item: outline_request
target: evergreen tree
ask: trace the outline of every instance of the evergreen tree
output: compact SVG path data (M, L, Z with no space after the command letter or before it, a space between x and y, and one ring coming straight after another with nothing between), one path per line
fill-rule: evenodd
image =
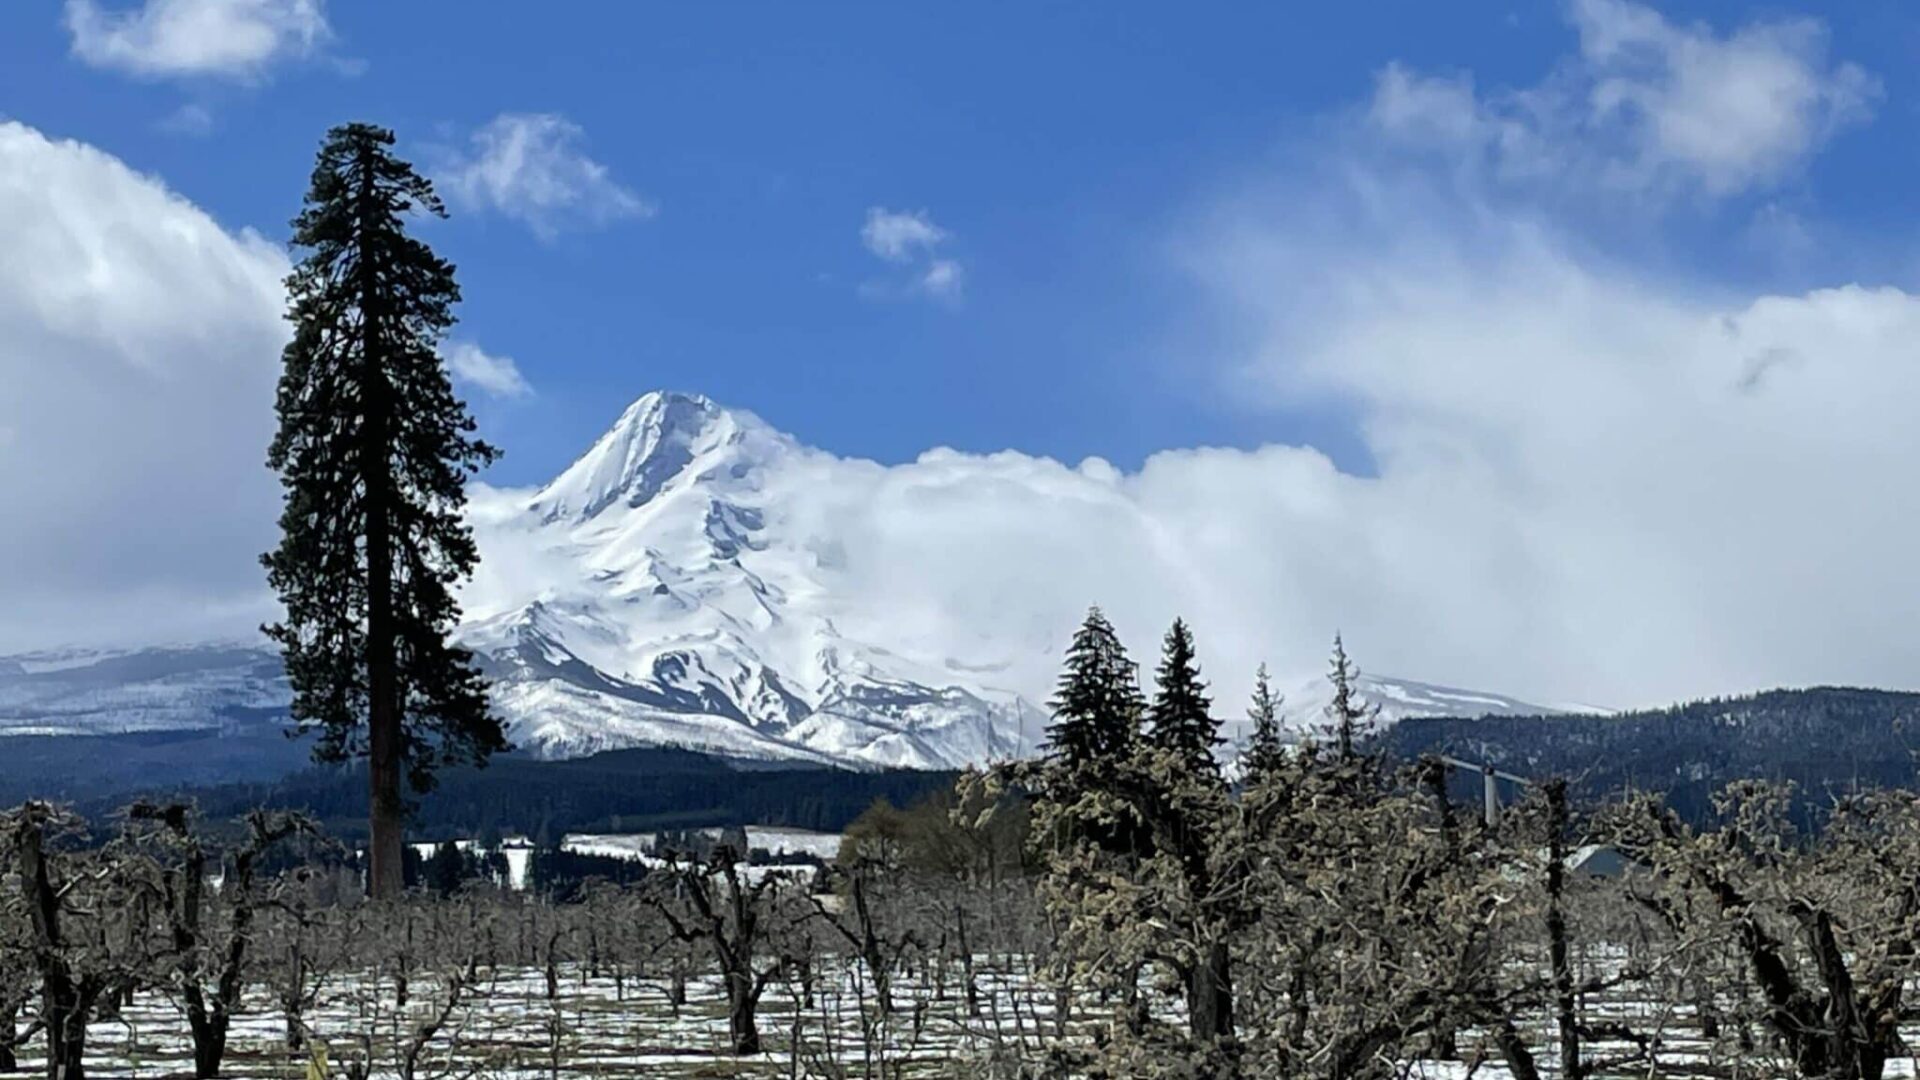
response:
M1221 743L1217 722L1210 715L1211 702L1200 679L1192 634L1184 622L1176 618L1164 639L1162 661L1156 673L1156 692L1149 714L1149 742L1157 748L1179 754L1193 775L1218 778L1219 770L1213 755L1213 747Z
M1344 761L1355 757L1357 740L1372 724L1378 713L1378 707L1363 704L1357 696L1356 689L1361 673L1358 667L1347 657L1341 636L1336 633L1328 678L1334 689L1333 698L1325 710L1340 758Z
M507 745L470 654L447 640L459 614L451 589L471 573L478 555L462 516L467 478L496 457L496 450L472 436L475 424L453 391L437 351L459 296L452 267L405 231L403 218L413 211L445 216L429 181L391 153L392 133L367 124L348 124L327 133L302 211L294 221L293 245L305 254L288 279L293 339L286 348L276 404L280 425L268 456L285 489L281 544L262 558L286 611L284 622L264 628L281 645L294 695L291 713L303 730L319 730L315 758L332 762L363 754L369 759L370 891L376 898L396 895L404 886L404 777L413 792L429 791L436 767L455 762L481 763Z
M1049 757L1071 768L1114 759L1129 748L1137 736L1143 704L1134 667L1110 624L1097 606L1091 609L1069 647L1066 665L1051 705L1055 721L1047 728Z
M1278 711L1284 699L1272 691L1267 666L1263 663L1257 669L1255 686L1248 715L1253 724L1253 733L1244 757L1246 777L1250 783L1267 776L1281 763L1284 751L1278 728Z
M438 845L426 859L421 871L421 878L426 888L442 899L450 896L459 889L465 880L471 875L467 857L454 841L448 840Z

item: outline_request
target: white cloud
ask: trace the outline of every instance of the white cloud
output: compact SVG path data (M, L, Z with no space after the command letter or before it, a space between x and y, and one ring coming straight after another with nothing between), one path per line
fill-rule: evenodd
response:
M878 207L869 208L861 232L862 243L871 253L889 262L906 263L920 255L928 253L948 238L948 233L933 222L926 210L908 211L891 211Z
M510 357L490 355L471 342L448 342L442 349L442 355L455 379L470 385L491 396L502 398L517 398L531 395L532 389Z
M276 61L310 55L331 36L322 0L146 0L134 7L104 7L95 0L66 0L65 15L74 54L89 65L117 70L141 77L217 76L236 78L255 78Z
M255 557L271 543L279 497L264 463L283 328L285 254L252 232L230 232L152 177L142 176L103 152L10 122L0 124L0 274L0 446L0 490L6 493L0 541L0 647L106 640L166 640L245 631L273 611Z
M621 220L650 217L655 211L653 204L614 179L607 167L584 154L582 128L556 114L502 113L472 135L469 149L449 154L438 170L440 183L454 201L516 219L545 239L571 229L602 226Z
M214 125L213 114L205 106L191 103L182 106L160 119L156 125L161 132L186 137L202 137L211 133Z
M1481 94L1468 78L1431 76L1391 64L1379 74L1367 117L1374 129L1410 146L1456 154L1461 165L1479 165L1506 181L1540 181L1662 196L1693 192L1716 197L1772 186L1791 176L1835 131L1867 119L1880 94L1879 82L1855 65L1830 60L1824 26L1811 19L1758 20L1721 35L1705 24L1676 25L1652 9L1627 0L1576 0L1568 10L1580 38L1579 52L1539 86Z
M920 287L924 292L937 297L956 297L961 293L964 283L964 270L957 261L949 259L935 259L930 262L920 278Z
M1477 251L1490 237L1412 236L1400 247L1349 253L1291 230L1298 203L1240 217L1236 232L1207 238L1195 256L1206 281L1230 297L1258 342L1248 387L1339 399L1354 411L1378 471L1344 470L1311 446L1167 450L1127 473L1095 458L1075 466L1012 452L984 455L937 450L897 467L809 453L763 482L769 536L812 539L840 631L928 664L951 658L995 669L998 683L1044 698L1067 636L1089 603L1105 605L1139 660L1149 661L1172 617L1191 620L1223 714L1238 713L1256 663L1268 662L1289 686L1316 676L1336 627L1368 671L1513 693L1530 700L1628 706L1787 684L1834 683L1913 686L1920 635L1908 598L1920 595L1920 489L1910 481L1920 436L1908 415L1920 395L1920 295L1854 285L1799 294L1744 297L1587 266L1564 246L1515 231L1492 256Z
M898 211L873 206L868 209L860 235L863 246L877 258L905 269L904 279L867 282L862 291L867 295L878 297L918 294L951 301L958 299L963 290L965 275L960 261L936 255L938 249L950 239L950 234L934 222L926 210Z
M1217 553L1249 591L1323 625L1344 625L1378 669L1537 693L1628 704L1784 683L1831 681L1908 685L1920 634L1887 598L1920 594L1920 569L1907 542L1920 526L1920 494L1901 478L1920 451L1920 434L1901 418L1920 393L1912 343L1920 333L1920 298L1901 290L1850 285L1796 295L1734 297L1708 283L1653 279L1588 261L1578 246L1534 230L1476 225L1468 235L1422 232L1410 216L1399 244L1354 248L1303 237L1277 215L1252 213L1199 258L1208 278L1236 299L1261 343L1250 371L1257 384L1342 400L1356 412L1378 476L1328 476L1308 514L1263 513L1300 494L1219 491L1212 529L1265 537L1273 552L1243 563L1230 545ZM1250 619L1231 610L1216 624L1244 634Z

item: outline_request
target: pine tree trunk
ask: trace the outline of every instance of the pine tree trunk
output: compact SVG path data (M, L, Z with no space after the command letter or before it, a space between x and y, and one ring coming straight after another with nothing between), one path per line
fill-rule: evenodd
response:
M404 806L400 784L402 740L393 601L392 479L389 474L391 411L388 377L382 366L384 346L378 339L383 304L374 266L366 254L371 245L362 240L361 276L363 430L360 463L364 490L367 572L367 654L370 804L369 809L369 893L375 899L390 899L404 891ZM369 156L361 161L361 212L374 213L373 164Z
M369 814L369 894L376 899L392 899L404 892L404 805L400 792L399 727L392 700L394 683L390 620L384 617L385 602L369 604L382 612L369 617L369 771L370 791ZM385 589L387 574L370 574L370 590L379 596Z
M1233 992L1229 952L1225 941L1215 938L1195 966L1191 977L1188 998L1190 1033L1194 1039L1203 1041L1232 1039L1234 1033Z

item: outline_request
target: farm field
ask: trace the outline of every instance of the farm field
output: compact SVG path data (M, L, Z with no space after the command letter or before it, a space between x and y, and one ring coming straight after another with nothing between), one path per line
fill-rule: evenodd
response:
M544 969L517 967L484 974L475 995L451 1012L412 1063L411 1077L515 1080L562 1077L919 1077L1032 1075L1053 1048L1088 1045L1113 1006L1089 994L1076 997L1064 1024L1056 1022L1056 996L1026 957L999 955L975 958L975 1008L968 1010L961 965L916 969L894 983L892 1015L881 1016L870 981L856 962L840 958L819 966L810 996L799 978L774 981L758 1012L764 1052L739 1057L731 1053L724 987L712 973L687 978L684 1003L673 1004L666 977L559 968L551 997ZM288 1050L285 1020L265 993L249 996L248 1010L235 1018L224 1076L240 1080L308 1079L323 1059L330 1076L400 1077L409 1033L440 1015L446 999L434 979L414 980L410 1006L395 1009L393 979L368 976L349 980L323 995L306 1021L316 1034L305 1051ZM1596 1076L1754 1078L1794 1075L1785 1063L1762 1054L1741 1055L1702 1036L1692 1010L1625 998L1596 1005L1592 1016L1661 1033L1655 1059L1600 1072ZM93 1029L88 1057L94 1075L160 1079L193 1076L192 1044L180 1015L164 995L148 992ZM1513 1073L1470 1032L1462 1032L1460 1060L1398 1062L1398 1072L1411 1080L1509 1080ZM29 1074L45 1070L36 1042L26 1045L18 1063ZM1920 1076L1920 1064L1910 1058L1887 1062L1887 1077ZM1147 989L1154 1013L1172 1020L1179 1002ZM1590 1044L1595 1060L1630 1052L1628 1044ZM1530 1042L1551 1049L1545 1016ZM1542 1076L1557 1076L1549 1060L1541 1061Z

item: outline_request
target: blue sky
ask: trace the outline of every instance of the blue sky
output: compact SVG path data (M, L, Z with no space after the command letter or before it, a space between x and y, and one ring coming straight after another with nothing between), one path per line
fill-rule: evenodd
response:
M1133 640L1151 641L1175 614L1201 628L1209 665L1234 677L1264 660L1310 673L1335 627L1375 670L1547 699L1626 704L1800 682L1911 684L1920 628L1906 614L1920 592L1919 434L1920 12L1893 0L1819 6L1575 0L1545 4L1201 5L629 5L382 4L321 0L47 0L0 6L0 452L0 651L67 641L193 639L246 633L274 610L257 570L280 500L264 467L291 218L324 129L351 118L386 123L447 196L453 219L421 228L461 269L464 321L446 353L488 436L508 451L487 481L512 488L552 477L644 390L678 387L749 409L837 459L807 458L822 544L863 553L839 588L851 609L920 612L931 641L1052 645L1096 599Z
M579 127L579 149L655 213L537 234L518 220L460 203L432 241L458 264L466 294L461 335L515 361L535 392L514 401L476 401L491 436L510 451L494 478L514 484L550 476L635 394L656 386L690 389L755 410L813 445L895 463L938 443L981 452L1011 447L1073 461L1096 454L1133 468L1156 449L1204 444L1314 443L1354 469L1370 467L1339 402L1253 407L1223 387L1191 279L1166 250L1187 217L1252 172L1310 172L1330 118L1364 100L1384 65L1471 75L1478 87L1534 85L1571 49L1576 32L1556 7L1505 3L1334 5L1209 4L1172 9L1156 4L582 5L563 14L508 4L331 4L323 41L250 71L147 75L82 62L57 4L20 2L0 8L0 114L105 148L235 227L283 240L320 132L347 118L386 123L425 165L500 114L554 114ZM1901 3L1852 3L1826 21L1834 52L1872 72L1885 89L1876 131L1847 130L1790 182L1636 236L1640 256L1769 277L1726 243L1763 203L1819 212L1828 228L1907 232L1915 203L1912 75L1920 25ZM938 251L965 273L957 296L880 295L914 271L885 265L861 245L863 216L872 208L923 212L947 234ZM1731 27L1754 14L1718 4L1668 5L1669 18Z

